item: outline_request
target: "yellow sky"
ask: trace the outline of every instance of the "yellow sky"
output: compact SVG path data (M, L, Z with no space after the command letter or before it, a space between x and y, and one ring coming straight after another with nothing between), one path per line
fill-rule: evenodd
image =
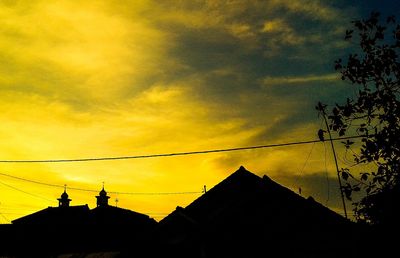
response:
M315 116L290 125L287 121L302 108L313 110L313 102L307 102L307 95L277 97L270 87L286 83L290 88L295 84L330 82L335 78L332 72L305 72L301 74L263 74L256 77L242 67L255 52L268 61L279 53L278 40L289 47L299 47L304 51L305 44L317 44L321 39L317 34L306 38L287 20L289 16L271 17L274 12L299 13L305 17L313 15L313 20L330 23L338 11L322 4L311 4L306 8L297 1L240 2L204 1L194 2L176 1L159 3L151 1L31 1L1 1L0 8L0 160L78 158L137 155L226 148L313 139L321 121ZM1 173L54 184L100 190L103 181L107 191L132 192L168 192L201 191L204 185L210 188L243 165L249 170L259 175L267 174L273 178L289 178L284 183L295 190L298 176L317 174L328 169L330 179L336 177L330 155L325 167L324 145L317 143L304 170L302 168L312 145L272 149L179 157L71 163L0 164ZM56 205L62 189L37 185L0 176L0 212L10 220L43 208ZM177 205L186 206L199 195L111 195L111 204L118 197L118 206L149 214L158 219L174 210ZM71 205L88 204L95 207L95 194L70 190ZM258 10L253 21L244 13ZM46 200L20 192L15 188L52 200ZM319 194L304 186L305 194ZM256 86L250 90L249 81Z

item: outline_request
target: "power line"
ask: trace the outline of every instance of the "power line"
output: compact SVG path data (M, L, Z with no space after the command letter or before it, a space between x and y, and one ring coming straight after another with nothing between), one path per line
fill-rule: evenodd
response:
M14 215L27 215L25 213L21 213L9 212L3 212L0 214Z
M11 208L0 206L1 211L2 210L5 210L10 211L8 210L15 211L35 211L39 209L34 209L18 208Z
M305 141L282 143L265 145L248 146L246 147L241 147L222 149L218 149L195 151L183 152L169 153L153 154L143 155L127 156L107 157L87 158L65 159L54 159L32 160L0 160L0 163L40 163L75 162L82 162L99 161L120 160L135 159L152 158L163 157L180 156L193 155L213 153L227 152L247 150L266 148L281 147L294 145L298 145L314 143L321 141L319 140L311 140ZM331 140L333 141L351 139L364 137L366 136L351 136L347 137L332 138Z
M192 194L199 194L204 193L200 191L196 191L178 192L112 192L112 191L108 193L115 194L132 195L175 195Z
M203 192L199 191L192 191L170 192L124 192L112 191L108 191L108 193L112 194L133 195L172 195L193 194L200 194ZM53 184L45 182L34 180L28 179L21 177L15 176L8 174L0 172L0 176L2 176L12 178L18 180L45 186L51 187L64 188L65 186L63 185ZM94 192L98 193L100 191L96 190L83 188L72 187L68 187L67 186L68 190L73 190L90 192ZM9 187L14 188L14 187L5 184L0 181L0 184L3 184ZM17 189L20 191L25 191Z
M325 167L325 171L327 186L327 197L325 202L325 206L327 206L330 198L330 185L328 172L327 165L327 151L326 146L324 141L324 153Z
M12 189L23 193L34 197L37 198L51 202L55 202L54 201L46 198L39 195L34 194L29 192L27 192L16 187L12 186L0 181L0 185L1 184Z
M3 214L5 213L0 213L1 218L2 216L8 223L12 222Z
M20 177L15 176L0 172L0 175L11 178L27 182L32 183L48 186L53 187L60 187L64 188L64 186L59 185L55 184L45 183L46 182L37 181Z
M295 186L298 186L298 182L303 173L306 166L308 162L315 145L315 143L313 143L313 144L304 163L298 175L295 180ZM299 185L299 193L301 196L301 188Z
M171 213L165 212L141 212L141 213L149 215L161 215L159 216L164 215L168 215Z
M333 155L335 163L337 174L339 186L340 191L341 195L342 202L346 220L347 218L347 212L346 207L343 190L340 176L340 172L338 166L336 154L334 147L333 140L331 133L331 131L327 121L325 110L325 108L319 101L318 106L318 108L324 119L326 127L327 132L328 132L330 143L332 150Z

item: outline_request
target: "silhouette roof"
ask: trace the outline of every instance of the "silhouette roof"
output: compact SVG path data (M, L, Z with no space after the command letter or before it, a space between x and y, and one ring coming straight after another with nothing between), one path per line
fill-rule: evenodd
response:
M90 210L90 218L93 223L112 224L135 224L152 223L156 224L156 220L152 219L147 215L130 210L122 208L113 206L100 206Z
M83 205L79 206L59 207L50 207L17 219L12 221L13 224L36 224L41 225L64 224L81 224L85 223L96 224L121 224L125 225L149 223L152 224L156 224L155 220L146 215L126 209L112 206L107 206L97 207L91 210L89 209L88 205Z
M237 219L241 217L256 217L262 215L259 219L273 218L286 219L292 221L307 221L315 223L322 222L334 222L339 223L347 221L343 217L313 200L312 198L306 199L299 195L275 182L266 176L260 177L248 171L242 165L240 168L214 187L201 196L185 208L178 209L159 222L164 223L172 218L172 216L178 216L183 217L182 213L194 220L203 223L219 220L224 221L230 217Z
M158 236L168 247L178 252L187 248L191 250L200 250L204 246L217 257L258 257L257 253L281 252L288 256L290 252L310 254L314 253L316 246L326 251L335 248L332 244L336 238L353 224L347 219L318 203L312 198L306 199L275 182L266 176L262 178L248 171L243 166L239 169L190 204L185 208L179 207L169 215L159 222ZM184 252L181 257L186 257Z
M145 250L145 245L149 241L148 236L153 231L157 224L155 220L150 218L146 215L122 208L111 206L102 206L90 210L87 205L73 206L50 207L18 219L12 221L12 227L9 231L9 235L6 240L6 252L23 256L20 257L60 257L54 254L59 254L112 251L119 251L128 247L134 248L136 251L141 250ZM20 246L24 246L21 250Z
M81 206L57 207L50 207L17 219L12 221L13 224L44 224L48 225L55 224L80 224L86 221L88 217L89 213L89 209L88 205L79 205Z

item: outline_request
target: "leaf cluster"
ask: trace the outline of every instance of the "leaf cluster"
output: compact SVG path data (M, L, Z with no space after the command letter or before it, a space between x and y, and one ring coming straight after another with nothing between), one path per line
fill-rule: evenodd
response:
M400 104L399 100L400 86L400 64L399 60L400 44L400 25L396 23L395 17L391 16L382 21L379 13L373 12L368 19L353 21L353 28L346 31L345 40L357 42L357 50L348 56L345 60L339 59L335 61L335 69L341 73L341 79L349 83L351 87L356 87L356 95L347 99L344 104L335 104L328 116L330 129L342 136L349 132L356 133L363 136L358 151L354 156L354 164L371 163L376 165L375 171L366 171L354 176L349 169L345 168L340 171L340 175L346 182L342 189L347 199L351 200L353 192L364 191L365 197L355 204L355 211L358 218L373 223L383 222L378 217L371 214L376 214L375 208L380 206L373 202L382 200L378 196L394 196L382 194L400 186L399 170L400 164ZM342 142L347 150L353 147L353 141Z

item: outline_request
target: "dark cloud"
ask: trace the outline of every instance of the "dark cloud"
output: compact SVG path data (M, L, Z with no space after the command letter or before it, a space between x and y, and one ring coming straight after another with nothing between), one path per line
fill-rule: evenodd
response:
M215 2L199 3L181 3L177 6L172 3L166 4L161 7L176 13L187 13L206 18L203 23L191 24L189 19L186 24L183 20L166 19L155 25L174 34L175 43L167 54L184 65L185 69L169 74L170 78L163 78L171 81L194 77L200 78L197 84L187 84L203 104L212 110L216 120L223 118L227 119L239 116L249 121L249 124L266 124L280 114L286 116L281 122L276 124L270 133L278 135L284 133L286 129L315 119L314 106L317 101L332 100L332 95L339 99L347 89L341 84L323 80L292 84L282 84L266 88L259 84L266 77L296 76L301 77L326 75L333 72L333 62L340 54L341 30L346 22L345 17L347 8L339 9L326 2L311 5L307 8L294 1L294 7L274 1L261 3ZM271 28L264 28L269 21ZM235 111L225 112L230 109Z
M338 58L345 57L352 49L343 40L344 32L352 20L365 16L373 9L398 12L396 1L332 1L296 0L240 1L201 0L197 1L110 1L106 3L84 3L35 1L34 5L20 2L14 5L9 1L1 9L0 43L1 105L10 113L4 113L3 126L10 136L18 129L28 130L17 134L22 139L4 141L4 150L16 148L43 157L56 154L60 156L99 155L116 156L134 151L154 153L243 146L310 139L315 137L314 127L320 123L314 108L316 102L321 101L331 105L352 94L354 90L334 76L333 62ZM194 169L192 174L211 178L214 168L227 173L246 163L255 168L254 172L268 164L275 175L284 171L291 173L300 165L308 148L296 148L259 150L221 155L204 160L204 168L200 163L183 160L174 168L169 161L153 161L138 169L146 175L166 176L168 171L182 170L182 175L187 175L187 166ZM330 185L328 206L341 209L335 180L321 172L299 177L304 192L325 205ZM124 172L136 170L130 166L100 164L99 170ZM15 124L16 117L32 117L31 110L37 113L30 124ZM276 181L290 185L297 180L295 176L276 176ZM82 168L64 173L89 173ZM137 174L131 175L130 180L137 182ZM323 171L319 166L311 171ZM86 139L74 142L68 139ZM199 182L192 179L191 185ZM50 122L41 124L38 120ZM33 144L35 138L39 144Z

